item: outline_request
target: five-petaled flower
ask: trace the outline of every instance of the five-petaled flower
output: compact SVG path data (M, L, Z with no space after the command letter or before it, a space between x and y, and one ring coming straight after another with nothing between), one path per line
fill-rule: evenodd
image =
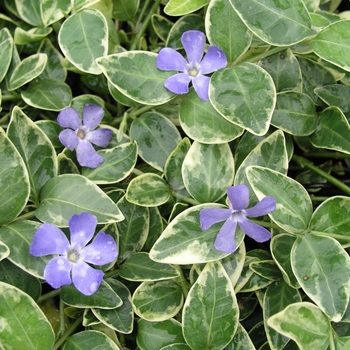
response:
M113 133L112 130L105 128L94 130L102 120L104 113L104 111L102 107L92 104L85 104L83 108L83 119L81 119L77 111L71 107L67 107L58 114L57 121L60 126L67 129L62 130L59 135L59 140L64 146L70 150L74 150L76 147L76 152L78 163L82 166L93 168L98 167L104 160L95 150L91 144L92 143L101 147L106 147L109 143Z
M171 48L165 48L161 49L157 57L156 64L157 68L163 70L173 70L182 72L169 77L164 84L167 89L176 94L183 94L188 93L188 87L191 80L193 86L200 99L206 102L209 98L208 93L210 77L203 75L208 74L227 66L227 61L225 53L216 46L210 46L204 58L202 59L205 47L205 35L201 32L197 30L190 30L183 33L181 41L187 55L188 61L178 52Z
M229 209L221 208L205 208L200 211L201 229L206 230L214 224L226 220L215 240L214 247L218 250L228 253L232 253L237 249L234 240L237 223L244 233L258 242L265 242L271 238L271 233L266 229L248 220L246 216L255 217L266 215L276 209L276 202L274 198L269 196L264 197L261 201L251 208L246 209L249 203L249 190L247 186L243 185L228 187L227 192L229 205Z
M99 232L92 243L86 245L93 237L97 224L97 220L96 216L86 212L72 216L68 223L71 239L70 244L66 236L59 228L52 224L46 223L42 224L35 233L30 249L30 253L34 256L58 255L49 260L44 270L44 277L47 283L56 289L73 282L74 286L82 293L86 295L91 295L97 291L102 281L104 274L101 270L93 269L88 263L101 266L113 262L117 257L118 249L113 237L103 232Z

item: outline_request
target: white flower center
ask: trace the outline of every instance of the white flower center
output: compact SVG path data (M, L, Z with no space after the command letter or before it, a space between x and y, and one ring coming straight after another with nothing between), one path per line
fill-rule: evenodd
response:
M80 254L74 249L70 249L67 253L67 258L70 262L74 263L78 261L80 257Z
M186 72L189 76L194 77L195 77L199 74L200 70L200 68L199 64L195 63L189 63L186 68Z
M82 140L86 139L88 134L89 134L89 128L83 125L79 127L76 131L77 136Z

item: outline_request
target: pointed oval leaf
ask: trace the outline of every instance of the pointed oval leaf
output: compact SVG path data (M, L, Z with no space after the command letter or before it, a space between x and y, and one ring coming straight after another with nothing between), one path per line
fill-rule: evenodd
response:
M71 10L72 5L70 0L42 0L40 3L40 7L42 20L45 26L48 26L58 21L66 16Z
M15 30L14 35L14 43L17 45L25 45L29 43L33 43L42 40L52 32L52 28L32 28L27 31L24 30L19 27L18 26Z
M165 203L169 200L170 196L169 188L165 181L157 174L147 173L148 174L143 174L133 179L130 183L127 189L126 195L126 199L130 202L137 205L141 206L150 207L157 206L161 205Z
M231 5L229 0L215 0L210 2L206 14L205 23L207 36L210 43L217 46L225 52L228 62L233 62L241 55L248 50L252 40L252 33L243 22Z
M0 69L0 82L3 80L9 68L11 61L13 49L13 39L8 29L6 27L0 30L0 50L1 54Z
M308 350L312 349L325 350L329 347L329 340L330 324L327 318L317 306L308 302L297 302L299 303L294 303L288 306L282 311L274 315L267 320L267 324L278 332L294 340L297 344L300 350Z
M49 139L39 127L16 106L13 110L11 120L7 130L8 136L19 152L26 165L28 171L31 187L31 193L29 199L35 203L39 203L39 193L44 184L50 179L57 175L57 162L56 153Z
M220 350L230 343L235 333L238 324L239 314L239 310L235 294L230 280L220 262L216 261L207 264L191 288L185 303L183 311L183 331L184 337L188 345L194 350L210 349L215 350Z
M350 20L341 20L331 24L318 33L312 41L312 48L315 53L323 59L347 71L350 71L350 45L348 39L350 35Z
M253 0L244 1L236 0L230 0L232 5L249 29L258 37L262 40L272 45L279 46L287 46L297 43L301 41L311 34L311 20L308 12L302 0L291 0L287 2L283 2L271 0L265 0L261 1ZM280 35L282 31L284 34Z
M182 167L182 176L186 190L190 193L193 198L202 203L209 202L215 202L224 196L228 187L232 184L234 176L234 160L228 143L220 144L207 145L195 141L185 157Z
M143 282L135 291L133 295L132 300L134 311L139 317L149 321L163 321L171 318L177 314L181 309L183 304L184 298L180 284L179 284L173 280L166 280L162 281L157 281Z
M0 345L5 349L14 349L43 350L52 349L55 339L54 333L50 324L42 311L32 298L19 289L6 283L0 282L0 295L1 311L0 320L3 327L0 328ZM17 333L19 329L21 333ZM16 332L16 336L14 336L14 332Z
M239 323L234 337L232 340L225 349L226 350L256 350L256 349L252 341L244 327Z
M99 11L95 9L89 8L77 12L70 16L63 22L58 35L58 41L61 49L65 56L69 61L71 63L81 71L92 74L100 74L102 71L95 61L99 57L108 55L108 27L107 22L103 14Z
M328 85L316 88L314 91L327 105L331 106L335 106L339 108L344 114L350 112L350 86L339 84L330 84Z
M119 19L117 20L123 21L134 20L134 16L135 16L139 6L140 1L138 0L114 0L113 3L113 11L112 18Z
M329 107L320 113L319 125L314 133L311 135L310 140L315 147L328 149L335 150L349 154L350 154L350 139L349 141L350 126L348 121L342 112L338 107Z
M169 0L169 1L166 6L165 5L164 11L167 15L174 16L181 16L190 13L194 12L208 4L210 0Z
M209 97L211 102L214 107L224 118L256 135L264 135L268 130L276 100L275 86L271 77L268 73L258 66L254 64L244 62L232 68L227 68L216 71L212 76L209 87Z
M308 234L298 237L291 251L291 262L293 271L299 283L305 292L333 322L339 322L346 310L350 294L350 259L347 253L335 239L328 237L317 236L313 234Z
M7 224L17 217L21 212L27 203L30 192L30 186L28 173L24 161L15 147L5 134L1 128L0 131L0 162L2 169L0 176L0 186L2 189L0 195L0 225Z
M210 102L200 100L198 96L192 88L190 91L181 101L179 112L180 125L185 133L192 139L199 142L207 144L214 144L225 143L234 140L242 134L244 130L240 127L230 122L215 110Z
M98 153L104 158L104 162L98 167L93 169L85 167L82 170L82 175L97 184L109 184L119 182L125 178L130 174L134 167L136 163L137 159L137 144L134 142L130 142L109 149L101 150Z
M42 27L43 25L41 17L40 8L40 2L34 2L30 0L15 0L15 7L17 11L20 18L24 21L30 24L35 27Z
M120 267L119 271L119 275L123 278L127 280L134 281L153 281L169 279L173 279L180 276L178 270L174 267L168 264L164 264L158 263L154 261L149 258L149 254L145 252L136 252L129 257Z
M121 350L110 337L103 333L95 330L85 330L68 337L65 343L63 350L78 350L82 349L97 350L102 348L105 350Z
M143 114L132 122L130 129L130 139L137 142L139 155L143 160L158 170L163 171L165 163L170 154L181 140L181 137L179 132L174 125L166 117L159 113L155 112L148 112Z
M247 174L248 180L259 200L266 196L271 196L275 199L277 204L276 208L272 213L268 214L273 221L286 231L292 233L301 234L307 227L311 218L312 210L312 205L311 200L305 188L296 181L282 174L270 169L256 166L247 167Z
M10 253L10 249L9 248L6 244L1 241L0 242L0 261L8 257Z
M45 184L41 191L40 198L40 204L36 211L36 215L41 221L51 223L60 227L68 227L68 221L73 214L77 214L83 212L89 212L97 217L99 223L111 223L123 220L124 218L120 211L113 201L96 185L81 175L71 174L64 174L51 179Z
M174 72L164 71L157 69L156 64L156 60L157 54L150 52L132 51L116 54L100 58L96 61L104 74L110 82L113 85L121 92L131 99L143 104L153 105L157 105L165 103L172 99L175 95L164 87L164 83L167 78L174 74Z
M54 79L43 79L45 80L40 80L30 85L27 90L23 91L21 94L21 96L26 103L31 106L37 108L45 110L56 111L60 111L66 107L70 106L72 99L72 92L70 88L67 84L62 81Z
M199 214L200 210L206 207L224 207L217 204L204 204L192 207L182 212L168 225L152 248L149 255L152 260L163 263L178 264L195 264L218 260L223 258L229 254L215 250L214 245L215 239L223 223L219 223L215 224L205 231L200 228ZM235 241L237 248L243 240L244 235L242 231L237 230L235 237Z
M15 90L29 82L33 80L42 73L44 69L47 62L47 55L43 53L39 53L30 56L26 58L17 65L9 79L9 84L8 88L10 91Z

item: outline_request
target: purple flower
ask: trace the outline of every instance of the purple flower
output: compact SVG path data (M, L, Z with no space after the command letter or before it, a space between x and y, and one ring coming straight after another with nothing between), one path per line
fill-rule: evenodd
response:
M173 70L182 72L169 77L164 84L167 89L176 94L183 94L188 93L188 87L191 80L193 86L200 99L206 101L209 99L208 92L210 78L202 74L208 74L226 66L227 62L225 53L216 46L210 46L204 58L202 59L205 47L205 36L202 32L195 30L191 30L183 33L181 40L189 61L188 63L180 53L171 48L165 48L161 49L157 57L156 64L158 69L165 70Z
M117 246L113 238L109 235L103 232L99 232L92 243L85 245L90 241L94 234L97 224L97 217L89 213L85 212L78 215L73 215L68 223L70 231L71 242L70 244L65 234L53 224L45 223L39 227L34 236L33 241L30 247L30 253L34 256L58 255L50 260L47 264L44 270L44 279L54 288L59 288L64 285L73 284L80 292L86 295L91 295L97 291L102 281L104 274L101 270L93 269L88 263L101 266L112 262L116 259L118 252Z
M228 253L234 252L236 248L234 239L237 223L244 233L258 242L265 242L271 238L271 233L266 229L248 220L246 216L255 217L266 215L276 209L276 202L274 198L268 196L263 198L260 202L253 207L245 210L249 203L249 190L247 186L243 185L228 187L227 192L229 204L229 209L219 208L206 208L200 211L201 229L206 230L214 224L226 220L215 240L214 247L218 250Z
M59 113L57 119L59 125L65 129L60 132L59 137L60 142L67 148L70 150L76 149L77 160L81 166L92 168L98 167L104 160L95 150L91 144L92 143L101 147L106 147L109 143L113 132L109 129L102 129L94 130L99 124L103 118L104 112L102 107L92 104L85 104L83 108L83 121L80 117L76 110L70 107L66 108Z

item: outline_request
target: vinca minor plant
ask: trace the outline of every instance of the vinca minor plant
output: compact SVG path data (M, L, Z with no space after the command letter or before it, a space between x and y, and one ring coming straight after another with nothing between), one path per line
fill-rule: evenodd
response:
M4 0L0 5L0 348L4 350L100 350L350 350L350 188L348 175L350 166L350 23L349 0L190 0Z

